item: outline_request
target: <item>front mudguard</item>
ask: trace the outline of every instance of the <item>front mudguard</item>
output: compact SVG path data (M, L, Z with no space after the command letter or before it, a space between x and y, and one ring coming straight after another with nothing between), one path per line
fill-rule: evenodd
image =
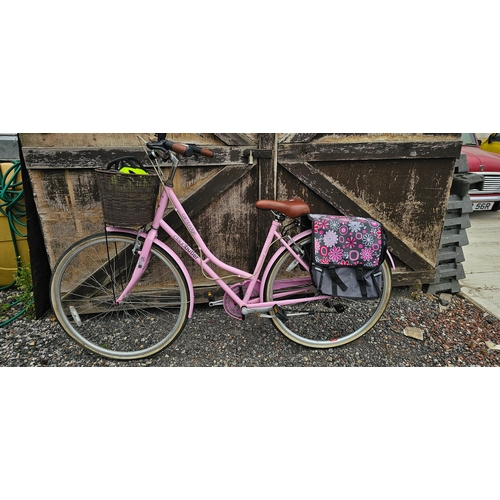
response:
M180 269L182 274L183 274L188 287L189 297L189 306L188 317L191 318L193 313L194 305L194 289L192 281L189 272L184 264L177 254L169 247L164 243L157 239L156 239L153 244L158 246L173 259ZM135 237L137 236L137 231L125 228L113 228L109 227L106 228L107 232L117 232L129 234ZM141 231L140 236L145 239L147 237L147 233Z

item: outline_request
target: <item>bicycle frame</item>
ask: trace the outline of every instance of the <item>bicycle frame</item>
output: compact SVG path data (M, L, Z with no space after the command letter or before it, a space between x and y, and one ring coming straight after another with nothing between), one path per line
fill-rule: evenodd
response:
M304 258L293 247L294 238L290 238L290 243L280 234L281 221L273 220L253 273L249 273L220 261L209 249L200 235L171 187L165 184L150 230L142 235L145 239L143 247L139 252L139 259L129 284L117 300L117 304L121 303L138 281L145 270L149 261L152 244L158 244L181 264L181 268L187 280L191 296L191 303L188 317L192 316L194 297L192 280L187 270L175 253L166 245L157 239L158 232L160 227L203 269L204 273L216 283L242 310L243 315L252 312L265 313L275 305L287 305L302 302L310 302L312 298L295 298L265 302L259 280L263 265L270 248L277 240L282 245L266 268L262 278L265 279L272 263L281 251L289 251L293 256L306 271L309 267ZM200 253L207 258L200 256L163 219L163 215L170 201L178 215L200 249ZM239 297L227 283L208 265L210 262L221 269L245 280L249 280L247 288L243 298ZM106 231L124 231L120 228L108 227ZM295 238L304 236L312 232L308 230L299 234ZM255 289L259 294L259 298L250 298ZM317 296L316 300L322 300L325 296Z
M271 310L275 305L281 306L326 299L330 297L323 295L317 295L313 297L301 298L280 298L279 290L273 295L277 300L270 302L264 302L264 287L259 285L266 283L266 279L273 263L287 250L305 271L309 271L309 263L305 261L300 252L296 251L294 241L312 233L311 230L304 231L294 237L288 237L288 242L280 232L281 223L276 217L272 222L253 273L247 272L220 261L209 249L202 238L173 190L173 181L179 161L175 154L169 152L170 159L173 163L168 180L164 183L159 203L150 230L140 234L145 239L142 249L138 251L139 259L130 281L125 289L116 302L120 304L130 292L140 278L147 267L151 254L152 244L158 245L173 258L180 268L186 279L190 295L190 306L187 317L192 318L194 303L194 289L191 277L186 267L176 253L168 246L157 239L159 228L163 229L181 249L191 257L202 269L206 276L213 280L240 308L243 315L250 313L265 313ZM186 241L181 238L175 230L164 221L163 216L170 202L200 250L199 256ZM223 279L208 264L213 264L223 270L245 280L247 287L242 299ZM280 247L271 259L259 280L265 260L271 247L276 241L280 241ZM107 227L106 231L124 231L133 234L132 230L111 227ZM297 284L304 284L308 278L293 278ZM395 267L392 257L388 251L387 253L393 268ZM258 292L259 298L251 298L254 291ZM286 287L290 282L285 280ZM284 295L289 297L289 293Z

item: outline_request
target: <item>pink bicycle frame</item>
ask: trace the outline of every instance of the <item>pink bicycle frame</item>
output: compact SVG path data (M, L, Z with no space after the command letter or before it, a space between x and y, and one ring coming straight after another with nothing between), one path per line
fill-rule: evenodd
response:
M187 270L175 253L167 246L157 239L158 231L160 227L203 269L204 273L214 281L240 308L248 310L269 311L275 304L285 305L308 301L312 298L292 298L270 302L263 302L263 289L258 290L260 298L251 298L253 292L256 288L265 259L273 242L278 239L282 245L268 265L263 275L263 280L267 276L270 267L282 251L288 250L304 269L308 269L308 265L295 250L282 236L279 232L280 222L273 220L253 274L229 265L219 260L208 248L200 235L171 187L165 186L162 192L159 204L150 230L142 235L145 239L143 246L139 253L139 259L129 284L117 300L118 304L122 302L139 279L146 268L149 261L152 244L158 244L176 260L185 276L191 295L189 317L192 315L194 294L192 280ZM168 205L170 201L189 232L199 247L201 252L207 258L203 259L163 220L163 215ZM245 280L249 280L244 297L240 298L208 264L210 262L224 270ZM122 231L122 229L109 227L107 231ZM300 233L296 238L309 234L310 230ZM322 297L317 297L318 301Z

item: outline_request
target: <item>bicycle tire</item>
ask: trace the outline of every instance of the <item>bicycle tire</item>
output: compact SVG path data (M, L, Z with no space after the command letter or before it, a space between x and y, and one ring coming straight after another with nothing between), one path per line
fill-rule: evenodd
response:
M389 300L391 292L391 271L386 261L381 267L382 277L382 286L380 298L373 300L356 300L332 297L281 307L287 316L285 321L274 315L271 320L277 329L291 340L301 345L313 348L332 348L351 342L362 336L376 324L384 312ZM270 302L274 301L278 295L280 299L302 296L314 298L320 295L310 280L309 270L303 269L293 257L291 253L285 250L277 259L272 266L267 276L264 286L264 300ZM301 248L309 263L310 255L311 236L306 235L295 242Z
M138 258L137 251L133 251L137 239L130 234L114 232L89 236L70 247L61 257L55 267L50 284L51 306L62 328L78 343L90 351L107 358L127 360L143 358L155 354L173 341L186 325L189 308L189 294L185 276L171 257L159 246L153 245L148 266L141 278L119 307L114 303L129 281ZM145 240L138 239L140 245Z

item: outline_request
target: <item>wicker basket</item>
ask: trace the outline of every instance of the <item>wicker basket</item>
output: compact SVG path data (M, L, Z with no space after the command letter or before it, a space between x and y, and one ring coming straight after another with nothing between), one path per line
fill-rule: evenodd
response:
M105 223L110 225L135 227L145 225L153 220L159 189L160 180L156 174L144 175L123 174L115 170L95 169L95 173L101 199Z

